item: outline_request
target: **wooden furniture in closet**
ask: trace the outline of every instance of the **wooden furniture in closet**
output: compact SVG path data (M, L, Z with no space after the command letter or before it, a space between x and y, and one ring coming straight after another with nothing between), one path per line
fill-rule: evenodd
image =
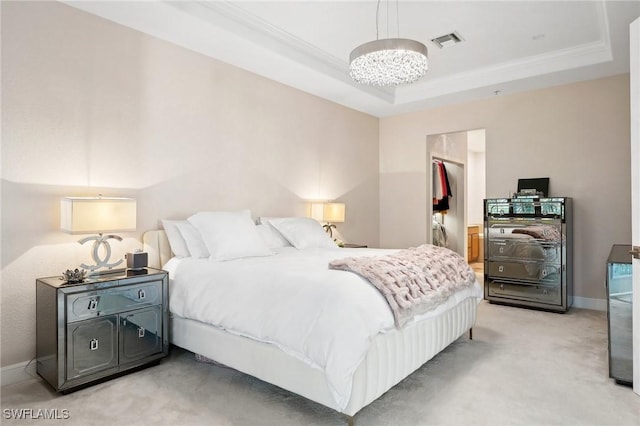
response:
M468 233L468 263L472 263L478 261L480 248L479 245L479 226L475 225L467 227Z

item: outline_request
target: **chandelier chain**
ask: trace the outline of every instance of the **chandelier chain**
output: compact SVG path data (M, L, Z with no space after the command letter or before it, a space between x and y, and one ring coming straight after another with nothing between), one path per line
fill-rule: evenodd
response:
M397 21L396 25L397 33L397 37L400 38L399 27L399 8L398 3L399 5L399 0L396 0L396 21Z
M377 0L376 15L376 40L379 40L379 18L380 0ZM395 0L396 8L396 35L399 39L400 36L399 27L399 0ZM387 38L389 38L389 0L387 0L386 5L387 10L386 17L386 22Z
M377 0L376 15L376 40L379 40L379 14L380 0Z

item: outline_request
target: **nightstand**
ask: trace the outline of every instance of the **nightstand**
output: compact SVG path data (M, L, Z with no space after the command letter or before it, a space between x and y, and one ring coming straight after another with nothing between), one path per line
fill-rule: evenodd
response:
M168 355L169 342L168 329L168 272L149 268L137 271L127 270L92 277L79 284L67 284L59 277L39 278L36 282L36 332L37 373L57 391L64 391L143 366Z
M352 243L346 243L342 246L345 248L366 248L369 246L360 244Z

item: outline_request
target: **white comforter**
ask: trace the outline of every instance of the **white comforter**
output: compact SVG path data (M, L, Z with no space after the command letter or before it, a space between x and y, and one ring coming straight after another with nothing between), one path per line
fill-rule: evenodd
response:
M353 374L368 350L371 338L394 327L393 315L383 296L363 278L353 273L328 269L329 261L349 256L390 254L392 250L366 249L308 249L282 248L273 256L248 258L223 262L213 262L203 259L173 259L164 266L171 276L170 295L170 310L174 315L207 323L236 334L276 345L289 354L325 372L332 394L340 408L346 407L351 391ZM436 315L469 297L483 297L477 282L475 287L455 294L444 304L414 320Z

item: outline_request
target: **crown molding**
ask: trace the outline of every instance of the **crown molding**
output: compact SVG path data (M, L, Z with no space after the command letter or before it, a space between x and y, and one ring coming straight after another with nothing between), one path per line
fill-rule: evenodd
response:
M619 71L612 65L614 60L606 1L597 2L596 24L599 29L599 38L593 42L441 77L430 79L429 74L420 81L407 86L381 88L354 83L349 76L347 58L338 58L303 40L275 26L242 8L242 2L218 1L166 1L136 2L63 0L63 3L267 78L348 107L376 116L386 116L418 109L425 106L433 106L491 95L500 87L508 87L513 91L528 90L538 84L532 81L538 79L546 84L568 80L568 74L574 75L576 81L595 75L587 67L606 64L608 74Z

